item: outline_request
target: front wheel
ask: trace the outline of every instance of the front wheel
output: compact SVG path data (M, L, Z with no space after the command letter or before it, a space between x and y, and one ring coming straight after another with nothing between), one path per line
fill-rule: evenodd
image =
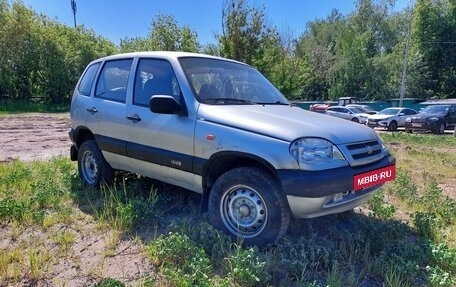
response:
M437 132L437 134L444 134L445 130L445 123L442 122L439 126Z
M396 121L391 121L389 125L388 126L388 130L391 131L396 131L398 126Z
M262 245L274 242L286 232L290 221L291 214L286 197L281 190L276 180L260 169L248 167L240 167L229 171L220 176L215 183L209 195L209 218L212 224L217 228L248 245Z
M100 188L100 184L105 183L108 185L112 184L114 177L114 172L112 168L106 161L98 146L94 140L88 140L83 142L79 148L78 153L78 169L81 180L82 179L84 186L89 187L96 188Z

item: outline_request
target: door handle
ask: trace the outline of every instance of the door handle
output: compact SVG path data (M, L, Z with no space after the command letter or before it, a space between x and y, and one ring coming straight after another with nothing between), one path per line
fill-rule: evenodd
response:
M94 114L98 112L98 110L94 107L89 108L85 109L92 114Z
M132 114L134 115L129 115L128 114L127 119L132 121L134 122L138 122L142 120L141 119L138 114Z

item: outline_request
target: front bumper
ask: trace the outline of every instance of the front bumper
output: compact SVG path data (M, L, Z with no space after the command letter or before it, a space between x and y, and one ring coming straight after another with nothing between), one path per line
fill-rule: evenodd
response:
M278 170L278 176L288 200L290 208L294 216L298 218L310 218L349 210L366 202L373 194L373 192L382 186L382 183L365 189L354 191L354 176L360 174L390 166L395 164L396 160L393 156L389 155L381 160L367 165L355 167L345 167L328 170L316 171L288 170Z
M381 120L377 121L369 121L368 119L367 124L367 126L372 127L370 128L379 127L387 128L389 124L389 123L390 122Z
M418 122L420 123L414 122L406 122L405 124L405 128L406 130L422 132L434 132L438 131L439 127L441 123L440 121L435 121L437 122Z
M334 169L315 171L291 170L278 170L277 173L284 191L287 196L294 196L310 198L318 198L324 196L331 195L339 193L352 191L354 186L354 176L360 174L389 166L395 164L396 160L393 156L389 155L376 162L362 166L352 167L348 166Z

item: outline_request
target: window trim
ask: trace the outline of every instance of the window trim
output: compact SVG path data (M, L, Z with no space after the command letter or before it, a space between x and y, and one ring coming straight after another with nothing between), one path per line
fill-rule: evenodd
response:
M95 87L94 88L94 98L105 100L113 102L122 103L126 104L128 88L128 84L130 80L132 69L134 65L134 59L133 57L129 57L127 58L123 58L113 59L107 60L102 63L101 68L98 74ZM104 69L108 63L124 61L128 61L127 60L131 61L130 66L128 77L125 88L125 98L122 100L118 100L113 98L107 97L102 96L104 95L97 95L96 92L99 83L104 70Z

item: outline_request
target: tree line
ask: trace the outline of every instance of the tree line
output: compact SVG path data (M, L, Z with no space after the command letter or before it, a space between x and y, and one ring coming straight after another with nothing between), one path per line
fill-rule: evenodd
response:
M78 78L87 64L96 58L122 52L163 50L197 52L225 57L245 62L257 68L290 100L333 100L343 96L352 96L367 100L377 100L399 97L408 33L410 32L409 55L407 59L406 97L429 98L456 98L456 0L417 0L413 8L408 8L398 12L393 12L394 0L356 0L356 10L345 16L335 9L324 19L316 20L303 24L304 32L297 38L268 23L267 12L264 7L257 7L245 0L225 0L221 13L222 33L215 35L215 43L201 45L198 41L198 34L191 27L179 25L172 15L162 14L154 15L147 37L123 38L118 45L82 25L75 29L37 13L18 0L11 3L6 0L0 0L0 100L17 101L37 101L49 103L68 103Z

